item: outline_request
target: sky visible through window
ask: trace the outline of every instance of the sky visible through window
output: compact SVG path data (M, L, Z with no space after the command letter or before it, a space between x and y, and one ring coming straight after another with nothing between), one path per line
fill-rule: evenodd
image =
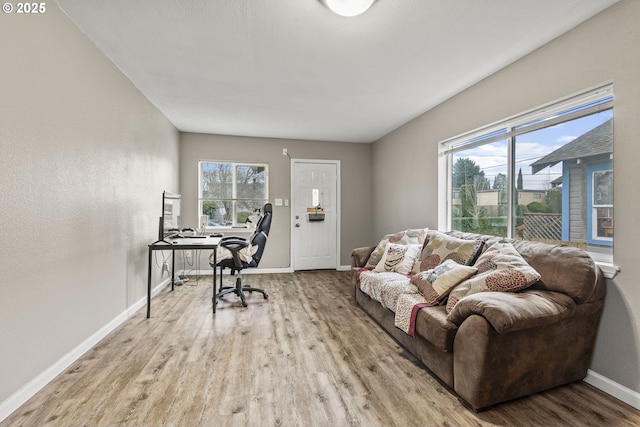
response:
M516 162L514 174L521 170L523 179L523 189L534 190L548 190L550 182L562 176L562 162L532 175L531 164L537 160L561 147L613 117L613 110L607 110L601 112L562 123L535 131L516 136ZM474 148L455 153L453 158L453 162L460 158L468 158L474 161L484 173L492 187L495 178L499 173L507 175L507 144L506 139Z

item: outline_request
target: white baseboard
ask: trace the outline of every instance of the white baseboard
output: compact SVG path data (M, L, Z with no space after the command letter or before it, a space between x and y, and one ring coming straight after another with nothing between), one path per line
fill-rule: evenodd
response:
M51 366L27 383L3 402L0 402L0 423L10 415L58 375L63 372L73 363L105 337L128 319L137 311L147 303L147 295L138 301L124 311L56 362ZM168 278L152 289L152 296L156 295L171 282Z
M640 410L640 393L630 389L607 378L593 371L589 370L584 381L593 386L610 395L635 408Z

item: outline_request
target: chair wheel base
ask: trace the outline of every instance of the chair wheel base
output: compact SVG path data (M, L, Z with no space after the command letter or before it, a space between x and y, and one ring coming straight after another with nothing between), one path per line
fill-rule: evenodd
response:
M216 306L219 298L228 294L234 294L240 298L240 301L243 307L249 306L245 298L244 292L250 292L248 293L258 292L262 294L264 299L267 300L269 296L266 291L262 290L263 289L254 288L237 284L235 287L229 286L222 287L218 293L213 297L213 302Z

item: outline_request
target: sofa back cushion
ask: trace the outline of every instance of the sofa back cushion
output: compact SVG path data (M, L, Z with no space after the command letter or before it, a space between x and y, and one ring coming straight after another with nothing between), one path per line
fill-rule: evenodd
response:
M579 304L604 298L605 292L604 278L599 268L587 252L577 248L563 245L552 245L543 243L524 241L513 241L513 245L528 263L540 273L541 280L530 288L561 292L571 297Z

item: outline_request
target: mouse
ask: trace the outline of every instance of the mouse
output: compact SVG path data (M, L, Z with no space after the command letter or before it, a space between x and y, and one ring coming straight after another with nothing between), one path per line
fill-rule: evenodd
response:
M214 233L209 236L211 237L222 237L225 235L222 233Z

